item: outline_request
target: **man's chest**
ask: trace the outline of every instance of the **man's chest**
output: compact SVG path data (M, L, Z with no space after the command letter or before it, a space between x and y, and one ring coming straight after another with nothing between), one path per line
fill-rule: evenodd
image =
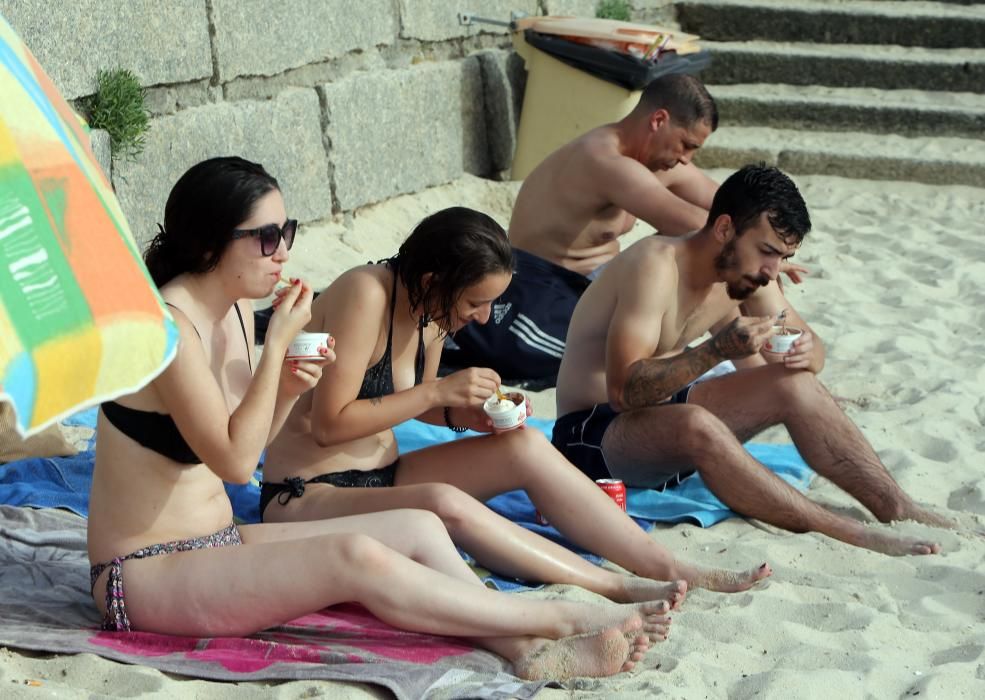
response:
M661 335L657 349L656 356L672 355L681 352L712 329L717 323L730 316L738 306L738 302L732 300L725 294L714 293L699 302L685 302L677 306L666 316L661 328Z

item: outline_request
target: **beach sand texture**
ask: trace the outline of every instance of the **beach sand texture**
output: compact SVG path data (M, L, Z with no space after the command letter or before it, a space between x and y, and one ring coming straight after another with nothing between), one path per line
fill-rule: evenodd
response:
M935 537L944 547L940 556L893 558L857 549L815 534L791 534L735 518L707 530L685 525L657 528L652 536L685 558L705 564L745 568L768 560L776 574L753 591L732 595L693 591L674 619L671 640L652 649L635 672L603 680L581 679L544 692L538 697L801 698L985 698L985 539L906 523L896 526L901 532ZM829 358L821 379L843 403L902 486L919 500L940 509L965 510L985 522L985 363L985 230L985 190L807 176L798 178L815 225L795 259L813 271L805 285L789 287L788 296L826 343ZM387 697L381 689L351 684L315 682L229 684L189 680L88 656L45 656L3 649L0 653L0 697L73 697L102 696L212 698ZM323 286L345 268L391 254L420 217L458 203L486 211L506 225L517 185L470 178L364 209L349 221L307 227L297 242L286 271ZM817 479L808 496L839 512L868 520L860 506L824 479ZM527 595L593 598L592 594L570 587L554 586ZM553 393L534 395L536 414L553 416ZM785 430L773 429L759 439L786 442ZM650 229L639 225L630 238L647 235ZM41 688L24 686L25 679L41 680ZM729 172L711 171L720 182Z

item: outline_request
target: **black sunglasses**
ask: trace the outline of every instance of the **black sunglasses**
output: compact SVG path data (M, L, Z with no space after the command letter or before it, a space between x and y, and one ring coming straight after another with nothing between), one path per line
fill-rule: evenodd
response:
M266 256L272 256L276 251L282 237L289 251L292 247L298 226L298 220L288 219L282 227L275 224L269 224L259 228L244 230L234 230L231 236L232 240L252 236L256 237L260 240L261 255Z

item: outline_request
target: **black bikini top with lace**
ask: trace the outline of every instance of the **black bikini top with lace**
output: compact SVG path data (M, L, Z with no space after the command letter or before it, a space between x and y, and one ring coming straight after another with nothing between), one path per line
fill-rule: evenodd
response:
M392 358L392 341L398 277L395 261L391 259L384 262L393 274L393 286L391 294L389 328L384 352L379 361L367 369L356 399L380 398L394 393L395 389L393 381ZM418 325L418 344L415 363L415 386L422 383L424 367L425 353L423 334L424 323L422 318Z
M198 464L203 462L193 451L179 431L171 415L126 407L112 400L101 404L102 413L117 429L141 445L176 462L184 464ZM235 307L247 346L250 368L252 373L252 348L247 337L244 320L237 303ZM177 307L166 302L168 306Z

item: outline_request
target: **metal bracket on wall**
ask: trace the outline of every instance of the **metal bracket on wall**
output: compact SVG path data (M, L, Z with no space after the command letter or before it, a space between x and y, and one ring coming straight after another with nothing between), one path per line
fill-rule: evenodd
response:
M470 26L473 24L487 24L506 27L512 30L516 29L516 21L522 18L529 16L527 13L520 11L511 11L509 21L480 17L470 13L464 12L459 12L457 16L459 24L465 26Z

